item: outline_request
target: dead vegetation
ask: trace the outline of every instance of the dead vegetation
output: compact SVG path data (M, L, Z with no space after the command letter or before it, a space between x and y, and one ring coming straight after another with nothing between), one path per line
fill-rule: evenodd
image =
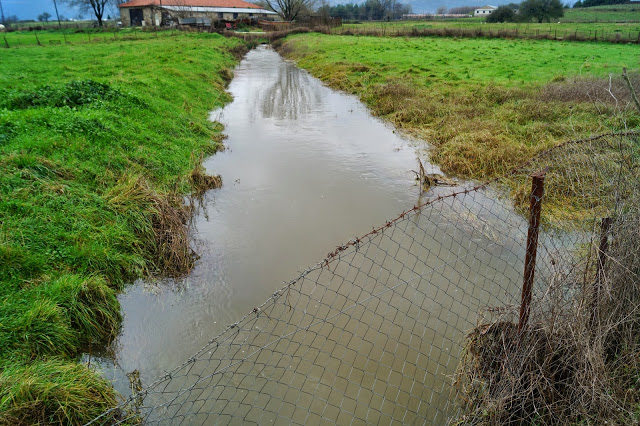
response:
M189 182L196 197L201 196L207 191L211 189L217 189L222 187L222 179L220 175L208 175L202 165L204 159L202 155L198 159L192 158L194 166L188 177ZM219 151L224 150L224 145L221 144Z
M455 380L464 414L457 420L459 424L499 424L518 425L541 424L627 424L637 422L640 387L640 251L637 242L640 238L640 177L638 163L640 148L637 133L578 143L569 143L531 162L519 175L524 183L530 171L548 168L549 199L567 199L568 195L558 195L560 191L573 192L572 199L583 200L562 216L547 215L545 222L546 233L555 237L543 238L538 250L543 254L536 267L538 279L529 323L518 329L519 305L488 308L481 313L479 325L469 332L465 351ZM611 218L611 227L602 226L605 217Z

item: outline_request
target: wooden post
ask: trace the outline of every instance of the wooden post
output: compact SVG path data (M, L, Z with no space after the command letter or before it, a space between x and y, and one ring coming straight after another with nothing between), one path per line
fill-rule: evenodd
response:
M37 41L37 43L40 47L41 46L43 45L41 44L37 35L37 32L34 31L34 34Z
M541 172L532 174L532 186L530 198L530 217L525 259L524 274L518 329L521 332L527 324L530 313L530 306L535 272L535 268L541 211L542 199L544 192L544 182L546 170Z
M3 34L3 38L4 38L5 45L7 49L10 48L10 47L6 38L6 35Z

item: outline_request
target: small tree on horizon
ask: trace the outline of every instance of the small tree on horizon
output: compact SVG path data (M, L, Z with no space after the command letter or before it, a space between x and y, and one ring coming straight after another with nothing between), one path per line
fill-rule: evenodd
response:
M516 21L516 15L514 10L509 6L499 6L494 12L487 16L486 21L488 23L513 22Z
M528 21L535 18L541 24L543 21L550 22L552 18L558 18L564 16L563 4L559 0L525 0L520 5L520 9L519 11L524 21Z
M38 16L38 20L42 22L42 21L47 22L48 22L51 17L51 14L47 12L44 12Z

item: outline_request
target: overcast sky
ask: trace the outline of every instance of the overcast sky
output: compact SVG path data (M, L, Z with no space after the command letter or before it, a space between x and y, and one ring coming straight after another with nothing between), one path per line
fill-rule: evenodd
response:
M53 0L0 0L2 5L5 17L16 15L20 19L31 19L36 20L38 15L44 12L50 13L55 20L55 10ZM69 8L64 5L61 0L57 0L59 13L68 18L76 18L78 15L78 10ZM95 17L85 14L85 19L90 19ZM113 14L113 11L108 10L105 14L105 19L107 14Z
M46 11L55 19L55 12L53 0L0 0L3 7L5 16L17 15L19 19L37 19L37 16ZM498 5L521 0L412 0L399 0L403 3L412 5L413 11L417 13L428 12L434 12L438 7L443 6L447 8L466 5L471 5L480 6L486 4ZM62 0L57 0L59 13L68 18L75 18L79 15L77 10L71 9L62 4ZM329 0L329 4L350 3L361 3L366 0ZM114 7L114 10L106 10L104 18L111 14L112 18L120 15ZM95 19L93 14L85 14L85 19Z

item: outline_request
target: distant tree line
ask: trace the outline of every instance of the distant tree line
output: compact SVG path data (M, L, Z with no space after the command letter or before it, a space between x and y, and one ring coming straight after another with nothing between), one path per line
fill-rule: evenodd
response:
M545 22L549 22L554 19L564 16L564 7L560 0L525 0L519 4L512 3L508 5L498 7L494 12L487 16L486 22L490 23L507 22L528 22L532 20L536 21L540 23Z
M466 14L472 14L474 11L483 6L461 6L459 7L454 7L449 9L448 12L450 14L461 14L459 15Z
M578 0L573 6L574 8L591 7L593 6L608 5L623 4L629 2L626 0Z
M399 19L406 14L410 14L412 10L410 5L401 3L395 0L367 0L361 4L352 3L335 5L329 7L329 14L333 17L339 17L345 20L382 20Z

